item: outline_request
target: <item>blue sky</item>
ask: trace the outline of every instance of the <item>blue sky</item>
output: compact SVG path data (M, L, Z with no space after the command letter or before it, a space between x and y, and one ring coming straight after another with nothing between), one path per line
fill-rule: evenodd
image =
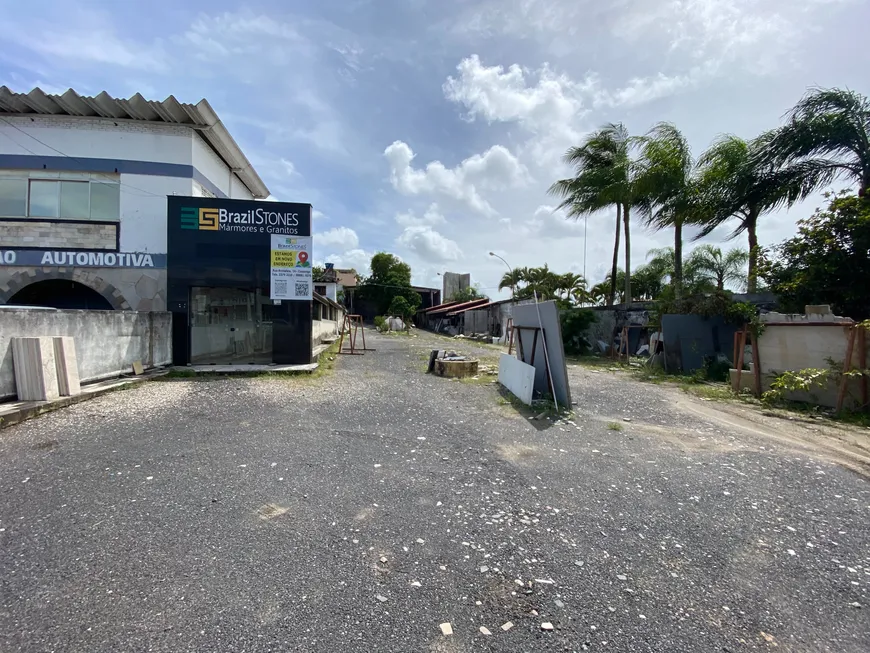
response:
M487 255L493 249L517 267L546 264L559 271L583 271L583 228L554 213L545 189L565 172L559 156L602 122L623 121L633 133L643 133L661 119L676 122L699 154L720 132L749 137L775 125L809 86L847 86L867 94L868 57L853 46L863 42L870 9L862 0L523 0L351 0L232 2L86 2L0 0L0 82L19 92L39 86L48 92L108 93L121 98L140 92L151 100L173 95L186 103L208 98L278 200L311 202L317 209L315 259L363 268L374 251L392 251L411 264L416 283L439 286L438 271L471 272L475 282L492 295L505 266ZM585 269L592 284L605 276L612 248L612 214L590 217ZM760 241L769 245L794 233L794 222L817 206L818 200L762 219ZM641 264L648 249L669 244L670 233L649 233L637 224L632 231L633 265ZM725 227L710 238L714 243L730 231Z

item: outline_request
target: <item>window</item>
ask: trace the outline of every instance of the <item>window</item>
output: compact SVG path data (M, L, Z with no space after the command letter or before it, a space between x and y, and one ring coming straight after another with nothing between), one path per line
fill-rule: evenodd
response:
M59 206L58 197L59 183L54 181L30 181L30 198L28 215L35 217L55 218L59 217Z
M120 213L120 185L116 183L96 182L90 182L90 217L94 220L115 220L119 219Z
M118 220L120 216L120 184L112 182L81 180L63 180L29 179L0 179L0 217L26 216L36 218L55 218L75 220L102 220L107 221ZM24 196L20 193L24 188Z
M23 216L26 214L27 197L27 179L8 178L8 179L0 178L0 216L6 217Z

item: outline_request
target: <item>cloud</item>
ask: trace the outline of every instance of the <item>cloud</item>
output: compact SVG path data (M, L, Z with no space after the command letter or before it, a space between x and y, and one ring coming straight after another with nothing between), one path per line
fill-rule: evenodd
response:
M0 34L9 41L40 55L54 64L62 67L98 65L153 72L163 72L169 69L169 58L161 40L149 42L137 41L129 37L119 37L114 26L106 15L95 11L80 9L74 13L57 22L49 23L38 14L26 16L24 24L16 24L11 21L5 22L5 26L0 28Z
M343 226L332 228L324 232L314 234L314 241L315 247L319 247L346 250L351 250L357 248L359 244L359 239L357 234L353 229Z
M525 184L528 180L528 169L503 146L495 145L481 154L476 154L464 160L454 168L448 168L439 161L429 162L424 169L414 169L411 164L416 155L404 141L397 140L385 149L384 154L390 165L390 181L395 189L405 195L429 194L447 197L465 204L480 214L491 216L495 215L495 209L480 195L479 188L495 190Z
M570 124L584 113L582 96L587 90L582 83L576 83L565 75L555 74L546 63L534 73L514 63L506 70L501 66L484 66L477 54L464 59L457 65L458 77L449 76L443 87L446 99L466 106L470 120L479 117L489 122L519 122L533 132L551 128L554 124Z
M443 262L456 261L462 257L462 251L456 242L447 238L427 225L407 226L396 242L403 245L417 254L425 261L432 262Z
M370 274L370 262L375 253L358 248L354 248L339 254L331 254L325 257L325 261L333 263L338 268L350 268L354 269L362 276L366 276Z
M446 222L445 218L441 213L436 203L432 203L421 217L416 216L413 211L409 211L397 214L395 218L396 223L403 227L416 226L429 226L439 224Z

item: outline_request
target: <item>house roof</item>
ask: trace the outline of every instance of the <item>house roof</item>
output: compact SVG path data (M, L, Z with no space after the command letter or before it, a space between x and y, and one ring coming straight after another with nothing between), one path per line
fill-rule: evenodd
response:
M446 308L460 304L462 302L452 301L450 302L446 302L439 305L434 306L424 309L417 311L420 313L428 313L433 312L440 309Z
M81 96L71 88L59 95L47 94L37 87L27 93L15 93L5 86L0 86L0 115L42 115L95 118L187 126L197 131L206 142L238 177L256 199L263 199L271 195L267 187L207 101L203 98L195 105L178 102L172 94L163 101L146 100L139 92L127 99L114 98L104 91L95 96Z
M466 302L443 304L430 311L429 315L448 313L449 316L456 312L460 312L459 309L476 308L484 304L488 304L489 300L485 298Z
M325 305L329 305L337 309L344 310L343 306L325 296L318 294L320 293L313 292L313 299L318 302Z

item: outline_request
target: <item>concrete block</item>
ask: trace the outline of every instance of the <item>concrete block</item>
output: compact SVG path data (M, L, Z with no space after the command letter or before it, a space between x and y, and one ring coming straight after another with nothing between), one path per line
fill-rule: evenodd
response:
M58 388L61 396L75 396L81 393L81 388L77 357L73 338L69 336L55 336L53 340L58 382Z
M45 337L13 337L11 340L16 391L19 401L44 401L59 399L59 391L54 349L54 337Z
M534 366L525 363L512 356L503 353L500 357L498 379L499 383L527 405L531 405L532 401L536 370Z

